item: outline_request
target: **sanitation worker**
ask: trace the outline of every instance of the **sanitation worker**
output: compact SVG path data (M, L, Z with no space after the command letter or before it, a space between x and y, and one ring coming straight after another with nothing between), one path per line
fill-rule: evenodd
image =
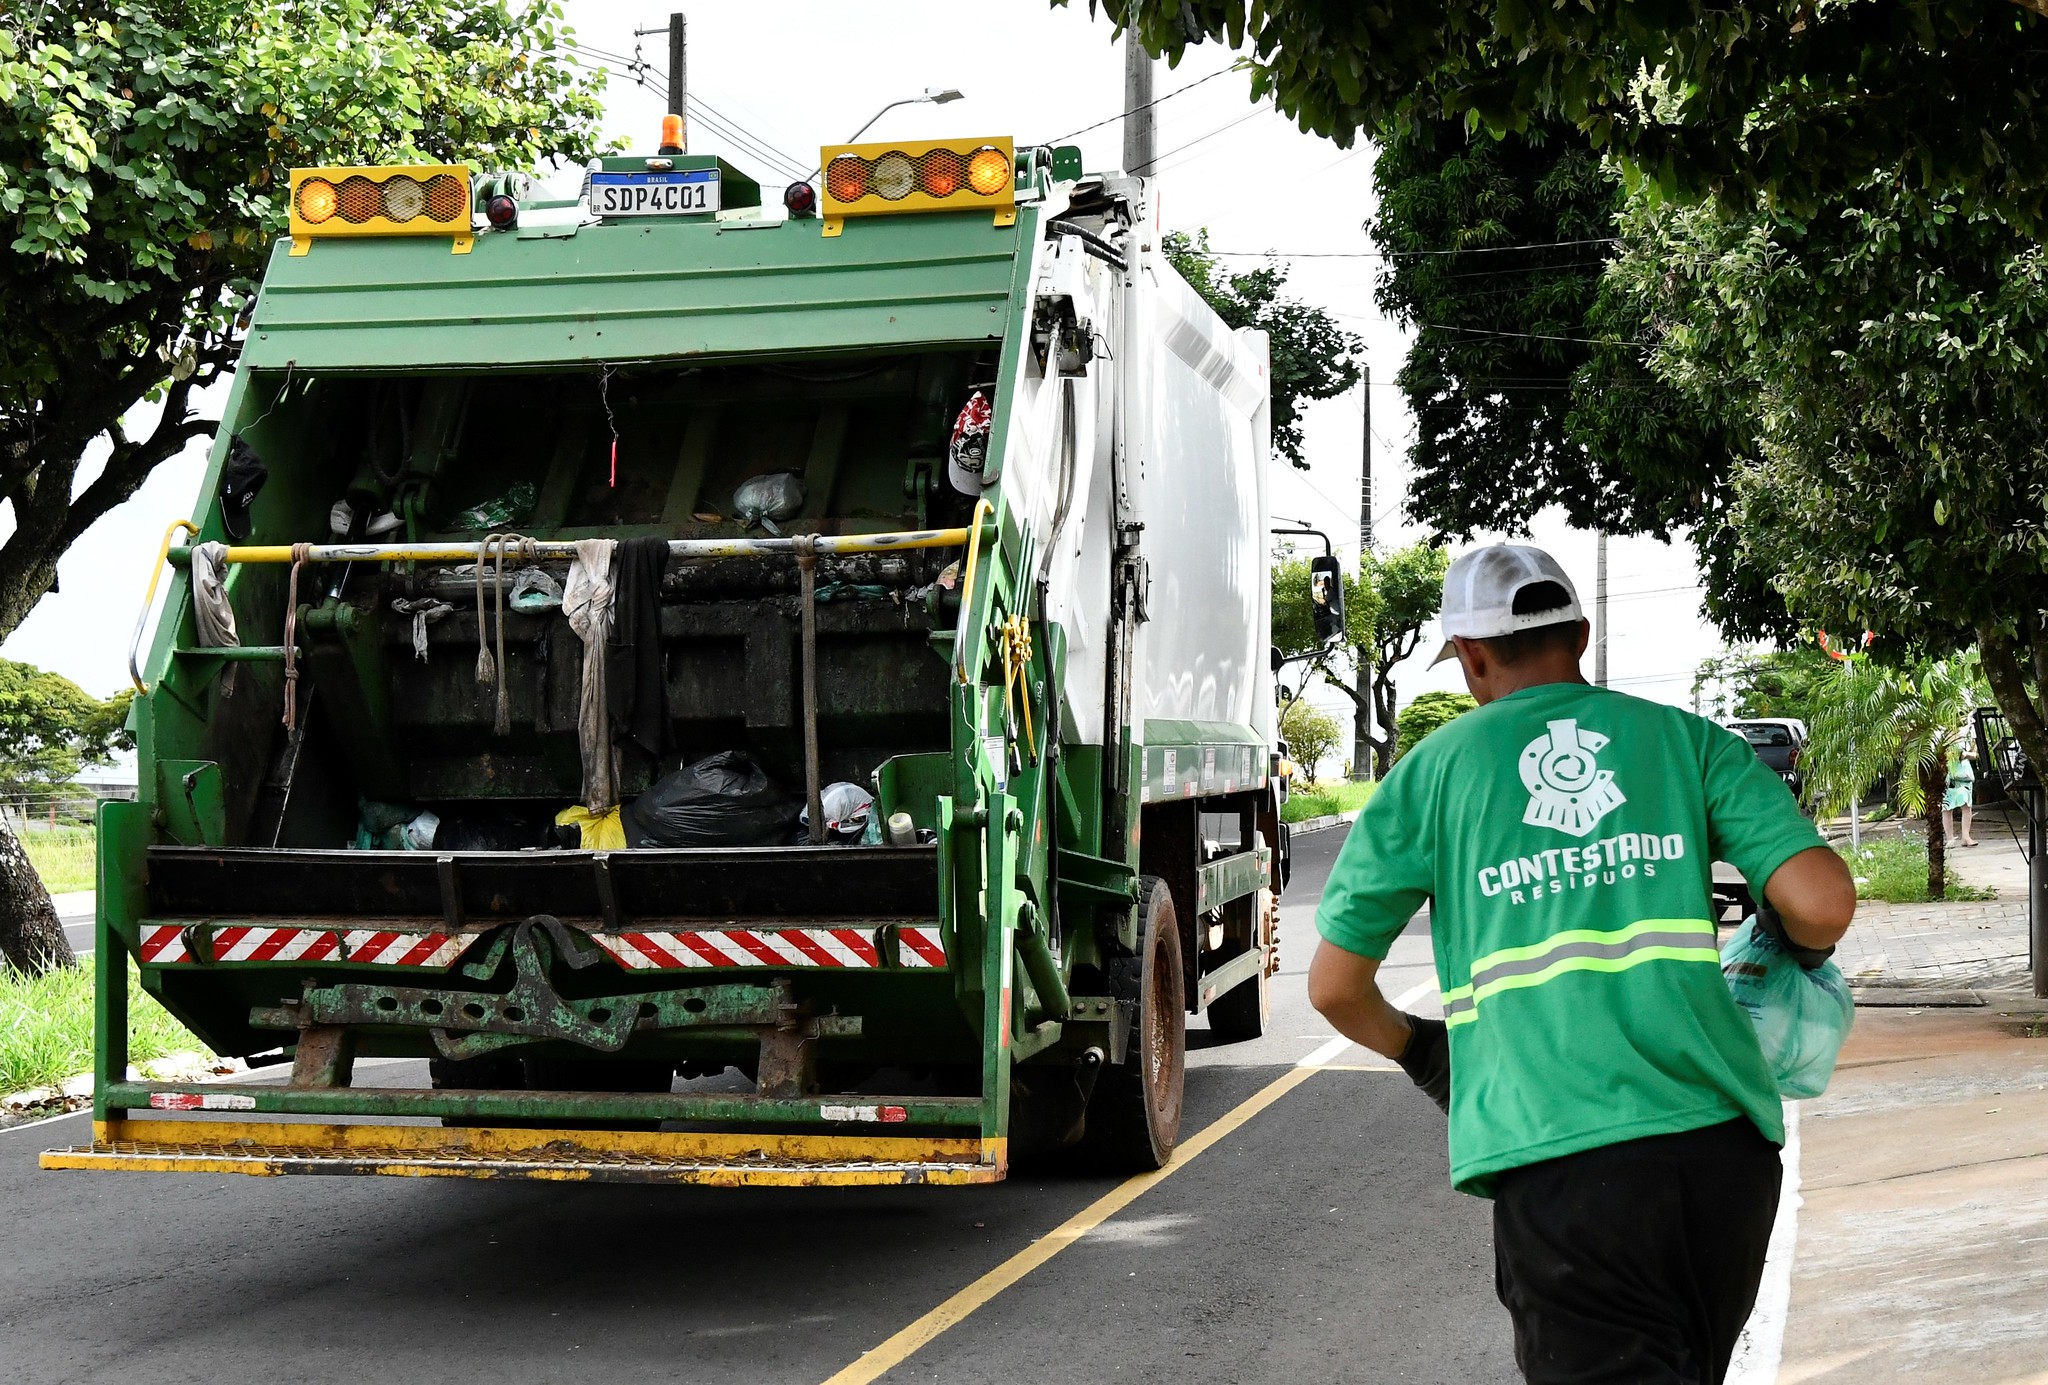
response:
M1497 1291L1513 1322L1517 1364L1529 1382L1697 1385L1721 1381L1757 1293L1779 1193L1783 1108L1748 1017L1733 1001L1719 971L1710 864L1726 859L1762 890L1761 924L1807 966L1819 966L1849 926L1855 899L1853 880L1778 779L1738 736L1684 711L1588 685L1579 670L1589 631L1571 581L1551 555L1527 545L1490 545L1461 555L1447 572L1441 614L1447 645L1480 707L1436 731L1398 762L1354 825L1331 874L1317 917L1322 940L1308 976L1311 1001L1340 1033L1397 1062L1447 1113L1453 1186L1494 1201ZM1400 1013L1382 995L1375 976L1391 944L1427 902L1443 1019Z

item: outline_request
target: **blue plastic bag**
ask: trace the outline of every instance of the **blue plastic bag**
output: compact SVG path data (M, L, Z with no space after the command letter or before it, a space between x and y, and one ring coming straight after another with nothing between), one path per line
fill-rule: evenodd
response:
M1812 970L1805 969L1758 927L1753 916L1738 929L1721 953L1722 973L1737 1004L1749 1014L1781 1096L1798 1099L1818 1096L1825 1090L1853 1021L1854 1002L1841 971L1831 960Z

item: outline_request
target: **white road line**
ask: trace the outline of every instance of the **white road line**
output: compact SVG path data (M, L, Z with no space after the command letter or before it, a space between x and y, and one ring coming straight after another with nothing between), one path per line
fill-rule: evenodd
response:
M43 1118L29 1122L0 1128L0 1135L34 1129L58 1121L71 1119L82 1116L90 1117L92 1110L88 1107L80 1110Z
M1298 1062L1297 1067L1304 1068L1322 1067L1341 1054L1352 1045L1352 1041L1340 1034L1321 1045Z
M1404 1010L1424 996L1435 993L1437 988L1434 978L1419 984L1392 1001L1394 1008Z
M1788 1312L1796 1238L1797 1211L1804 1201L1801 1195L1799 1109L1797 1102L1783 1102L1786 1140L1781 1156L1784 1171L1780 1200L1769 1243L1762 1280L1752 1314L1744 1328L1725 1379L1725 1385L1770 1385L1778 1379Z
M1333 1061L1352 1045L1352 1041L1340 1034L1322 1044L1299 1061L1296 1066L1303 1068L1323 1067ZM1391 1002L1396 1009L1404 1009L1426 995L1436 993L1437 987L1433 979L1413 987Z

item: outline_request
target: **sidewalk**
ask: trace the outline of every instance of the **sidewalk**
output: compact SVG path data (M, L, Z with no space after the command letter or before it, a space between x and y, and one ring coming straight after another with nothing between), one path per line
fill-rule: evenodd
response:
M2048 1059L2048 1037L2021 1037L2027 1032L2048 1033L2048 1006L2016 1000L2010 1010L1860 1010L1830 1090L1801 1106L1803 1192L1779 1385L1938 1381L1945 1385L2040 1385L2048 1380Z
M1995 891L1994 900L1919 904L1859 903L1853 928L1837 950L1836 961L1851 984L1862 989L1903 988L2030 994L2025 864L2005 822L1996 813L1978 816L1975 835L1981 845L1967 850L1951 843L1947 855L1951 873L1959 881Z

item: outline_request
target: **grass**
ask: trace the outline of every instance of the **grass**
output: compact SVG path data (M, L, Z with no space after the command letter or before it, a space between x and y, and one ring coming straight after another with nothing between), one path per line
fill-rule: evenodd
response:
M1837 846L1857 878L1858 898L1897 903L1926 903L1928 860L1925 843L1917 838L1886 837L1867 840L1860 856L1852 856L1847 845ZM1959 881L1951 868L1947 873L1945 899L1952 901L1974 901L1994 898L1992 891Z
M1292 823L1315 817L1348 812L1363 806L1378 785L1375 781L1357 782L1340 780L1318 785L1311 789L1295 789L1283 806L1281 816L1284 822Z
M90 828L55 828L48 830L32 830L22 833L19 839L47 890L53 894L95 889L95 831Z
M93 973L88 965L55 970L32 979L10 969L0 970L0 1094L56 1084L93 1066ZM130 1063L140 1063L179 1052L206 1052L204 1046L141 988L137 971L129 967Z

